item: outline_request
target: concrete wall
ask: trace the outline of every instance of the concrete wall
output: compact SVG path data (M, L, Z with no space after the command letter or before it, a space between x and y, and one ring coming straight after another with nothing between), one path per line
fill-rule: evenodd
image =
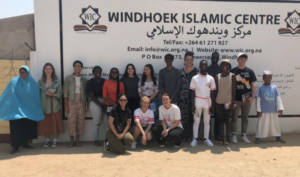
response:
M23 43L27 42L26 43L33 48L35 48L34 39L34 28L33 24L34 20L34 14L25 15L11 18L0 19L0 96L6 87L9 81L13 78L18 75L19 68L23 65L31 66L30 65L29 61L30 57L30 49ZM9 122L5 121L0 121L0 135L9 135ZM0 143L2 139L0 136Z
M24 46L25 41L30 46L35 49L34 34L34 14L30 14L28 15L20 16L16 17L1 19L0 20L0 60L3 59L9 59L22 60L29 59L29 53L30 49L25 45Z

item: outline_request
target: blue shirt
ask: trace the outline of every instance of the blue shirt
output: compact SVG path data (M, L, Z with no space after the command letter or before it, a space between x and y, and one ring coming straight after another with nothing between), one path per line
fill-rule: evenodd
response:
M272 84L268 85L270 86L264 85L260 86L256 95L257 97L261 98L261 109L262 113L277 113L276 97L280 95L280 94L278 91L276 86Z

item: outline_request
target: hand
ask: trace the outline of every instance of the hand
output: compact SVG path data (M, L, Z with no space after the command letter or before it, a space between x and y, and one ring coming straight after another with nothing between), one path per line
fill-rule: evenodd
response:
M260 117L262 116L262 112L257 112L257 116Z
M89 111L88 110L88 106L86 101L85 106L85 112Z
M215 111L214 108L214 106L211 106L213 107L209 107L211 108L209 109L211 113L212 111L212 115L210 116L213 116Z
M48 96L52 96L53 94L51 92L47 91L46 94Z
M195 114L195 106L192 106L191 109L192 113Z
M164 136L166 132L166 129L162 131L161 135Z
M144 143L144 146L147 142L146 134L145 133L142 137L142 141L141 141L143 145Z
M69 113L70 111L69 107L66 103L65 108L65 112Z
M281 117L283 113L283 110L279 110L278 113L279 117Z
M117 137L117 139L121 140L123 138L122 134L118 134Z
M165 132L164 137L167 137L168 135L169 130L168 128Z
M216 103L215 105L215 107L217 114L219 111L219 107Z
M251 104L254 100L254 98L252 97L246 101L246 103L250 103Z
M234 104L236 103L232 102L229 107L229 110L234 110Z

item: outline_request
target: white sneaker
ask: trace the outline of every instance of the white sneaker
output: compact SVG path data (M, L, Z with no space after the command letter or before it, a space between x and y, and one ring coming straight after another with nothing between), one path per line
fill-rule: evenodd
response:
M208 139L204 141L204 144L211 147L214 146L212 142Z
M197 146L197 140L194 138L191 143L190 146L193 147Z
M243 134L242 139L245 143L251 143L249 139L248 139L246 135L244 135Z
M232 139L231 142L236 144L237 142L237 136L236 135L232 135Z
M137 142L132 142L131 147L133 149L137 148L136 147Z

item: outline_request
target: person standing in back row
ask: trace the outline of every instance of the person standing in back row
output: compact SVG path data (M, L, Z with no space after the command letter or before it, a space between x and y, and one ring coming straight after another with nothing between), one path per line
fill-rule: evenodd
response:
M222 72L222 70L220 66L218 65L219 59L219 53L217 52L213 52L211 56L211 64L208 68L207 71L208 75L213 76L211 77L216 78L217 75ZM218 117L217 112L215 112L214 117L214 132L215 140L221 140L220 135L219 127L220 121ZM200 126L200 130L203 130L203 121L201 121ZM200 135L203 134L203 131L201 131ZM211 126L211 123L210 124ZM210 131L211 133L211 130Z
M248 117L251 106L251 104L254 100L256 92L256 79L257 81L255 74L252 69L246 67L246 63L248 59L248 55L245 53L240 53L238 56L237 63L238 61L238 66L229 71L236 75L236 94L235 101L236 107L234 111L233 110L233 115L231 121L232 143L237 143L237 138L236 134L237 128L237 121L240 109L241 109L242 127L242 140L246 143L250 143L250 142L246 135L247 131L248 123Z
M174 56L171 54L166 54L165 57L166 67L160 70L159 75L159 86L162 96L165 92L166 93L170 96L171 102L172 103L177 104L178 100L178 94L180 90L181 83L180 76L181 76L179 70L176 68L172 66L172 64L174 60Z

